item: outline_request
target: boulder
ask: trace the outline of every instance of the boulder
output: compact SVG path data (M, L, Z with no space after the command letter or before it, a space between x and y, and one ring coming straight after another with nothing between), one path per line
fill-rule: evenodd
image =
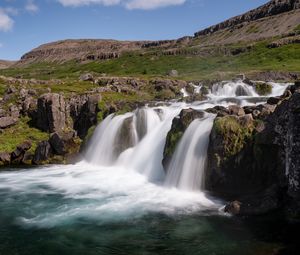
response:
M1 152L0 155L0 165L6 165L10 164L11 158L11 157L10 153Z
M63 156L64 155L78 147L74 139L75 137L75 132L71 131L69 132L58 132L51 134L49 141L50 144L53 150L54 154Z
M14 125L17 123L18 119L11 117L1 117L0 120L0 129L4 129Z
M92 74L88 73L84 74L82 74L79 79L82 81L94 81L94 78Z
M47 141L43 141L39 143L35 151L35 153L32 162L34 164L38 164L36 165L47 163L50 158L53 154L53 151L49 142Z
M66 126L67 117L66 114L66 107L64 98L62 95L53 93L48 93L41 96L38 100L37 106L36 121L36 127L43 131L52 133L54 132L63 130Z
M0 108L0 118L7 116L6 115L6 111L5 110Z

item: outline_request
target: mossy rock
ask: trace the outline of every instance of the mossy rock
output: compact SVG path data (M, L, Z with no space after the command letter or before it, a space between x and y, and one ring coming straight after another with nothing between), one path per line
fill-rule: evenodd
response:
M271 94L272 92L272 86L270 84L263 82L257 82L255 85L255 89L257 93L261 96L265 96Z
M213 130L216 134L222 141L224 151L223 152L225 158L228 158L239 153L243 149L245 145L251 138L253 134L254 128L254 123L247 126L244 125L240 122L238 117L234 116L227 116L220 118L216 118L214 123Z

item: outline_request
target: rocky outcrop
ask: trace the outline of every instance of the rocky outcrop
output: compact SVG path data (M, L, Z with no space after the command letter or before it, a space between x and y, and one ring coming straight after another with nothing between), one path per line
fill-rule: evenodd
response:
M68 104L70 117L72 118L73 122L73 129L77 131L77 135L82 139L87 135L89 128L97 124L97 115L99 111L100 113L99 104L100 100L101 102L101 95L99 94L89 94L91 95L86 94L88 95L78 96L74 97L69 100Z
M62 95L53 93L48 93L41 96L38 100L37 105L36 121L36 126L43 131L53 133L51 132L62 131L66 126L67 117L66 114L66 106L64 98Z
M230 28L231 28L245 22L249 22L257 20L263 18L280 14L281 13L287 12L298 9L300 8L300 1L298 0L273 0L260 7L250 11L244 14L227 20L223 22L200 31L196 33L195 34L196 37L213 33L223 29Z
M26 152L30 149L32 145L30 141L25 141L25 142L17 146L17 147L11 154L11 164L15 164L17 165L23 162L24 157Z
M204 114L204 112L195 110L193 109L185 109L180 112L179 116L178 116L173 120L171 129L168 134L166 140L166 142L164 150L163 165L166 170L167 168L169 163L175 151L176 147L183 135L185 131L194 120L199 118L203 118Z
M300 140L298 135L300 131L300 92L298 84L292 87L281 97L274 100L268 99L274 103L272 110L260 116L255 116L255 110L249 113L249 108L245 108L246 115L242 117L232 116L228 116L216 118L211 134L208 152L208 167L207 165L205 184L207 189L217 195L225 199L240 202L227 205L227 210L240 215L249 215L266 213L276 209L283 208L298 218L300 215L300 162L298 156L300 152ZM262 111L272 105L267 104L261 107Z

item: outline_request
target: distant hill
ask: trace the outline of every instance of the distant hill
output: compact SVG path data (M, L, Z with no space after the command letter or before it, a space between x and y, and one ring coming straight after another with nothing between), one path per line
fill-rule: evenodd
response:
M4 60L0 60L0 69L4 69L9 67L16 63L16 61L10 61Z

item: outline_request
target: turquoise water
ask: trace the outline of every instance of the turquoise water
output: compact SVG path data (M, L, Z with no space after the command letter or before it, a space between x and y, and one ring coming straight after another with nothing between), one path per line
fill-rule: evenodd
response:
M0 255L77 254L150 254L178 255L187 254L215 255L254 254L297 254L292 252L297 249L297 234L293 234L296 228L292 229L288 224L269 217L251 219L243 219L231 217L222 213L219 209L223 202L211 198L202 193L191 193L166 189L157 184L148 183L144 178L136 173L110 168L101 169L85 165L57 167L41 168L33 170L0 172Z

